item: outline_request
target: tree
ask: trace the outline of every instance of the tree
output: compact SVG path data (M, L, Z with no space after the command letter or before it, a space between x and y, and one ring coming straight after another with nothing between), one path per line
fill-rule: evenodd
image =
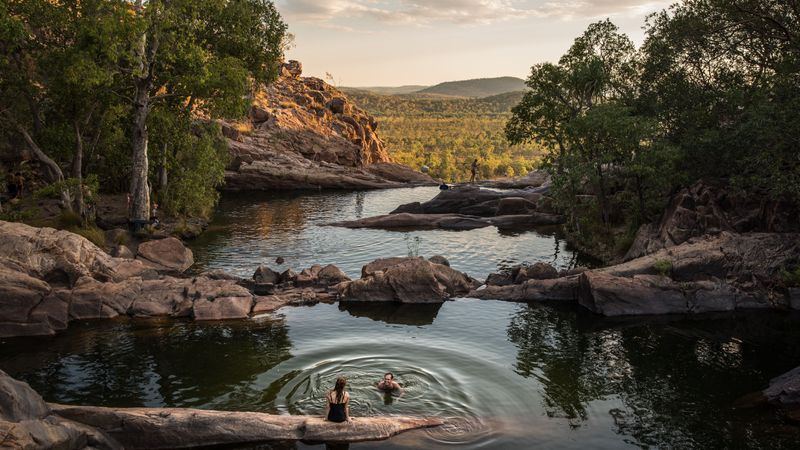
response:
M268 82L277 76L286 28L271 1L257 0L228 1L224 0L151 0L146 3L137 0L134 11L141 34L134 54L132 72L132 159L130 219L134 222L143 223L148 221L150 201L148 148L148 119L153 108L163 108L175 114L199 114L210 120L220 117L236 117L244 114L248 105L246 96L250 81L257 83Z

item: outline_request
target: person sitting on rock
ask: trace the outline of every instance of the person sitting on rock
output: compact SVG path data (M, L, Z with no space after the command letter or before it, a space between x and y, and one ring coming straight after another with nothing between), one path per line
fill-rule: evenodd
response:
M326 401L325 420L333 422L339 422L352 421L349 412L349 405L350 397L348 393L344 391L346 384L346 379L343 377L338 377L336 381L334 389L330 390L326 395Z
M394 380L394 376L391 372L387 372L384 376L382 380L377 384L377 389L385 391L393 391L397 390L402 391L402 388L399 383Z

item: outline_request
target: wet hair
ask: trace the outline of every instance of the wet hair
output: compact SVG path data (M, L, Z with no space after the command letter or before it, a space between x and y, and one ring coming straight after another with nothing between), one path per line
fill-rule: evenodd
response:
M388 372L384 374L384 379L386 376L387 375L391 376L391 379L394 380L394 377L393 373L389 372Z
M338 377L335 383L334 391L336 392L336 403L341 403L344 393L344 388L346 384L346 377Z

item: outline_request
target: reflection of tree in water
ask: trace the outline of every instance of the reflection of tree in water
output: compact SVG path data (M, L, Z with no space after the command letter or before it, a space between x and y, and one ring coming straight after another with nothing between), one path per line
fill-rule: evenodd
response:
M800 336L796 323L791 332L785 324L746 325L750 318L654 323L640 317L623 327L603 328L604 323L611 325L613 321L598 320L589 330L577 327L574 313L551 308L530 306L522 309L513 317L508 329L509 340L519 347L515 369L521 376L538 379L541 386L547 416L568 418L573 427L590 418L590 401L601 400L616 402L607 408L618 433L629 436L635 445L682 448L763 447L766 443L773 448L791 447L798 437L796 428L792 435L773 433L776 424L768 424L770 417L762 415L760 419L733 410L732 403L744 394L762 389L770 378L796 365L800 358L800 351L794 343ZM768 329L784 328L783 332L763 334Z
M219 323L215 324L177 323L156 325L136 322L107 327L71 331L51 341L25 347L30 362L13 374L27 381L49 401L82 404L117 406L203 406L217 398L225 397L224 403L212 405L220 409L240 408L244 395L248 395L248 384L258 376L289 357L290 344L285 323L276 321L257 324L247 323ZM4 361L7 355L0 355Z

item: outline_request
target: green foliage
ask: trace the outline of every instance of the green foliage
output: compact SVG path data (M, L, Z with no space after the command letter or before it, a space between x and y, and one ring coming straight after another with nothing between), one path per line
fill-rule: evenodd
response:
M503 132L503 127L510 114L510 107L521 97L520 93L510 93L479 99L454 98L428 95L381 95L352 90L348 95L361 107L376 116L380 127L379 132L394 160L398 162L418 169L424 165L430 168L429 175L449 182L469 180L472 160L479 159L479 179L484 179L527 174L538 163L541 148L536 144L510 145Z
M658 260L653 264L653 268L656 272L658 274L662 276L668 276L671 274L673 266L671 260Z

